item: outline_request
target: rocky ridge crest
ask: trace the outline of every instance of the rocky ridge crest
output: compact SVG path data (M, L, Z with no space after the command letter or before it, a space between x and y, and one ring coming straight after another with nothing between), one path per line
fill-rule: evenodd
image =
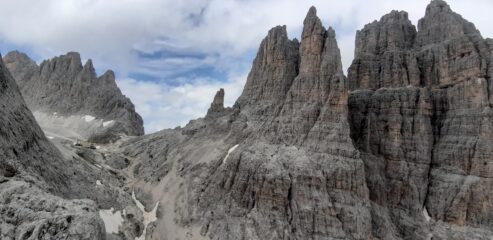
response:
M110 70L98 77L90 59L83 66L79 53L71 52L52 59L43 61L39 66L24 53L13 51L4 57L5 64L15 79L28 106L44 130L72 138L89 139L94 142L105 142L117 140L119 134L132 136L144 134L142 118L137 114L131 101L122 94L115 81L115 74Z

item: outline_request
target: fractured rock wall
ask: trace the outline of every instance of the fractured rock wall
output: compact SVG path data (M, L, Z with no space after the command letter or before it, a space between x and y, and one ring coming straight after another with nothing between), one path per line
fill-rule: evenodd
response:
M373 214L373 218L394 218L393 229L378 232L377 235L397 237L427 235L414 229L422 229L422 213L425 209L434 221L442 221L456 228L464 227L492 229L493 217L492 183L493 139L491 100L491 40L484 40L474 26L452 11L444 1L433 0L427 8L425 17L419 21L418 31L414 32L406 13L391 12L379 21L368 25L358 33L356 56L349 70L349 80L352 91L349 98L350 119L352 131L351 136L362 153L372 202L390 210L388 215ZM396 36L410 36L405 39ZM387 189L386 195L381 189Z

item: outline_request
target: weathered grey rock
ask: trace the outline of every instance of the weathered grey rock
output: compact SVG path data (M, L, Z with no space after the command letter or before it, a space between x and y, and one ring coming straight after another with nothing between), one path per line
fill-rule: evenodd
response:
M351 90L361 88L374 90L383 87L394 87L412 85L419 85L419 73L416 59L408 51L413 47L416 36L416 30L408 18L408 14L404 12L393 11L384 16L378 21L368 24L361 30L357 31L356 38L355 58L348 71L349 87Z
M383 61L381 52L366 49L388 50L383 43L375 49L373 43L381 39L382 33L392 29L402 34L394 23L399 19L396 12L388 14L396 20L388 22L385 17L379 22L368 25L358 34L356 56L348 76L352 91L349 100L351 135L362 154L372 203L373 232L375 237L392 239L401 238L423 239L428 236L439 239L457 239L474 237L485 240L493 234L487 230L492 228L493 202L488 196L492 196L491 165L493 150L491 98L491 58L492 50L490 40L484 40L474 26L452 11L444 1L434 0L428 6L425 17L419 21L418 32L412 37L406 38L406 44L395 44L394 52L399 52L406 60ZM432 218L429 222L423 221L424 211ZM405 16L404 25L413 28ZM392 74L384 74L389 68ZM378 32L380 34L362 34Z
M145 232L148 239L441 239L491 239L493 235L493 116L492 105L493 41L483 39L475 27L455 13L442 1L431 1L417 31L407 18L407 13L395 11L368 25L357 34L355 58L347 80L343 75L339 49L333 29L325 29L312 7L307 14L300 42L287 39L286 27L274 27L262 42L241 96L232 108L224 108L224 90L218 91L206 116L192 121L184 127L133 138L97 150L57 144L66 163L54 161L62 167L60 176L51 181L65 180L81 193L67 192L64 197L92 198L100 208L125 209L124 222L119 228L119 235L108 235L110 239L134 239ZM29 171L16 166L31 165L15 158L0 168L0 193L5 183L17 185L12 179L24 172L26 177L44 179L35 167ZM65 211L38 215L44 219L61 219L54 222L65 226L65 220L57 215L80 214L77 208L75 212ZM62 74L77 72L78 58L70 58ZM130 203L130 191L142 202L145 214ZM63 206L73 204L92 206L92 202L56 199ZM154 209L158 218L145 228L143 219L149 220ZM92 212L81 216L80 223L86 227ZM0 225L0 234L11 231L12 225ZM17 56L27 66L36 67L29 59ZM0 205L16 206L10 201L3 201L0 195ZM80 75L92 76L89 65ZM10 122L17 115L4 110ZM25 186L25 192L36 193L37 189ZM96 220L89 231L98 232ZM18 75L29 76L30 72L22 70ZM22 217L27 222L38 221L34 218ZM15 134L23 130L14 124ZM68 180L64 178L67 173L75 174ZM88 178L97 186L87 186ZM40 199L53 199L40 193ZM19 232L29 232L21 225ZM2 146L12 147L6 140Z
M449 5L444 0L432 0L430 4L427 7L425 17L419 20L418 27L419 32L417 36L416 43L417 46L422 46L439 43L462 37L465 35L480 35L480 33L473 24L464 19L458 14L452 11Z
M142 137L123 145L122 152L139 163L133 174L142 174L140 182L136 185L153 193L152 200L160 202L161 217L156 223L151 236L174 239L293 239L366 239L371 233L370 206L364 171L364 165L352 143L347 116L347 83L342 71L340 56L333 29L325 30L312 7L307 15L301 43L288 40L285 27L277 27L271 30L262 43L242 94L230 112L219 118L194 120L182 129L169 130ZM155 171L161 165L166 167L166 171Z
M295 78L298 74L299 62L299 44L297 40L289 40L287 36L286 26L277 26L269 31L267 37L262 41L250 72L242 94L236 102L236 108L240 108L244 112L251 117L251 121L255 121L261 124L267 119L277 115L280 110L281 105Z
M98 217L96 204L89 200L68 200L51 195L28 183L21 181L12 181L0 184L0 238L5 240L24 239L60 239L83 240L104 239L104 228L103 221Z
M75 167L65 162L59 152L46 138L23 100L14 80L0 58L0 180L0 239L103 239L102 221L98 218L93 201L64 200L51 194L71 195L72 173Z
M220 88L222 89L218 90L209 109L205 118L207 119L210 118L217 118L222 116L228 113L231 109L232 108L225 108L224 105L224 100L225 92L223 88Z
M91 59L82 65L79 53L72 52L49 60L43 61L39 67L25 54L15 51L8 54L4 57L7 68L10 69L19 86L29 108L35 115L38 121L45 131L55 132L60 135L72 138L90 139L96 142L109 142L118 139L120 134L131 135L142 135L144 131L142 118L135 112L134 106L129 99L124 96L116 85L114 73L110 71L105 72L102 76L97 77ZM59 123L52 124L57 121L65 122L62 128Z

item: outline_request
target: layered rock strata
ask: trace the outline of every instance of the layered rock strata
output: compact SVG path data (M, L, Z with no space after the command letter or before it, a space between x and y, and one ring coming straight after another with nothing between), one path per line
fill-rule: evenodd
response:
M432 234L434 238L459 239L461 235L452 230L448 233L427 233L425 220L428 214L432 222L449 224L454 229L468 229L472 232L493 228L492 180L493 144L491 97L491 58L493 51L490 39L483 39L474 25L452 11L444 1L433 0L427 8L425 17L419 21L418 30L410 23L405 12L393 12L383 17L380 21L369 24L357 34L355 59L349 70L350 94L349 107L352 136L365 161L367 181L372 202L387 212L375 211L372 216L376 226L385 221L393 227L374 228L374 235L381 238L404 238L411 235L416 240Z

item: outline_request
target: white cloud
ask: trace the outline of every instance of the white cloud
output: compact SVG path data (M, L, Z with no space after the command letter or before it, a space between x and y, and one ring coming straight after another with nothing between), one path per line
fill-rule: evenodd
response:
M326 26L332 25L336 30L345 68L349 66L353 57L355 31L394 9L407 11L414 24L423 16L429 0L406 1L384 0L314 0L310 1L286 0L128 0L2 0L0 28L0 40L19 46L28 46L36 55L47 58L70 51L79 51L84 58L92 58L98 69L103 70L109 68L115 70L123 79L117 80L124 93L130 97L144 118L148 133L164 127L172 127L204 114L213 95L219 87L225 87L229 96L238 97L251 63L252 52L256 51L261 40L270 28L277 25L287 25L290 37L299 37L306 12L311 5L316 6L320 17ZM493 0L449 0L451 7L476 25L485 36L493 36L493 30L489 21ZM185 76L180 80L179 75L204 67L216 68L231 76L238 76L225 83L211 76ZM130 73L151 75L160 82L144 82L140 79L130 79ZM171 55L154 58L143 58L139 53L152 53L165 52ZM169 83L178 79L181 85L175 86Z
M118 84L124 94L131 98L137 110L145 120L145 126L146 132L154 132L166 128L173 128L177 126L184 126L189 120L205 116L205 114L210 105L217 90L221 88L225 88L225 106L232 106L237 98L240 94L246 78L245 76L231 76L229 82L222 82L212 79L194 79L192 83L185 84L177 86L171 86L164 83L146 82L128 78L119 80Z

